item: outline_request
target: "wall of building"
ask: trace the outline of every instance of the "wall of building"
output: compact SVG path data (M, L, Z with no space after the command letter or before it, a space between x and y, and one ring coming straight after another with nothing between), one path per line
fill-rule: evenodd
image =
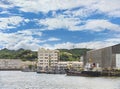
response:
M84 61L84 65L89 62L94 63L99 63L99 66L103 68L115 68L116 66L116 54L120 54L120 44L116 45L104 48L96 50L88 51L85 56Z
M116 54L116 68L119 68L120 70L120 54Z
M7 70L12 69L21 69L22 65L22 61L17 59L0 59L0 69L4 69L2 70L7 69L5 70L9 69Z
M57 65L59 58L59 51L57 50L51 50L42 48L38 50L38 60L37 64L38 70L43 70L44 71L51 67L53 67L57 66Z
M99 63L100 66L102 66L102 59L101 61L102 57L102 50L93 50L88 52L87 52L86 56L86 60L85 64L88 63Z
M112 55L112 47L109 47L101 49L102 51L102 60L101 58L102 62L102 67L105 68L113 68L112 63L113 62L112 59L113 58Z
M27 72L35 72L37 68L37 64L36 61L22 61L22 69L21 67L22 71Z
M27 68L28 70L30 66L33 66L35 70L36 65L36 62L24 61L23 61L20 59L0 59L0 70L25 70Z
M118 45L112 46L112 53L115 54L120 54L120 44L116 44Z

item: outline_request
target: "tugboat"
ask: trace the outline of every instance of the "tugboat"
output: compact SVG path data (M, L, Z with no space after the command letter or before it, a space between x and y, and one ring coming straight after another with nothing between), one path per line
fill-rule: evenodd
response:
M97 77L101 76L101 72L102 74L100 67L99 69L94 66L96 66L94 62L92 65L88 63L88 65L87 63L84 69L80 71L69 69L65 69L67 75L70 76L79 76L92 77Z
M72 69L68 68L70 69L65 69L67 75L70 76L79 76L92 77L103 77L101 76L106 77L120 77L120 70L118 69L110 69L112 70L105 69L105 70L99 67L98 65L96 66L94 62L92 65L89 63L88 63L83 70L80 71L74 70L71 68Z
M92 77L97 77L101 76L101 72L99 71L74 71L67 69L65 70L67 75L70 76L79 76Z

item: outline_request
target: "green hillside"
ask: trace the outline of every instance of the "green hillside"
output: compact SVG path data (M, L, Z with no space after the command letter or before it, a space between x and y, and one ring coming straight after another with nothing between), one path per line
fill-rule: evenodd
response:
M37 59L37 52L34 52L30 50L18 49L20 50L9 50L5 48L5 49L0 50L0 59L17 59L28 60L32 61L36 59Z
M5 48L5 49L0 50L0 59L19 59L33 61L37 59L37 52L29 50L22 49L16 50L9 50ZM71 50L65 49L58 49L60 52L60 61L79 61L80 59L80 55L81 57L84 53L85 55L85 52L90 50L91 49L81 48L83 49L79 49L75 48L77 49L69 49Z
M90 50L92 49L80 48L77 48L73 49L58 49L60 52L60 60L63 61L79 61L81 56L85 54L85 53Z

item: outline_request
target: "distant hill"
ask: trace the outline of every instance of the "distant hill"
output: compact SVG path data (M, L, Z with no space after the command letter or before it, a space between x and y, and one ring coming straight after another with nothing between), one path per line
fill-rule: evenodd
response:
M5 48L5 49L0 50L0 59L22 59L23 61L27 60L32 61L36 60L38 55L37 54L37 50L36 52L34 51L22 49L16 50L9 50ZM82 49L77 48L73 49L56 49L60 51L60 56L59 54L60 58L60 61L79 61L80 60L80 56L81 56L87 51L91 50L92 49L80 48Z
M5 49L0 50L0 59L19 59L32 61L36 59L37 59L37 52L34 52L30 50L21 49L17 50L9 50L5 48Z
M81 56L85 54L86 52L91 50L92 49L80 48L76 48L72 49L58 49L60 52L60 60L63 61L79 61Z

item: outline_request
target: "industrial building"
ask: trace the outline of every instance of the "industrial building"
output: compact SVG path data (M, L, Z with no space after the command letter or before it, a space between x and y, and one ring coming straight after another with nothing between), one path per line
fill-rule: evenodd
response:
M112 68L119 69L120 69L120 44L118 44L113 46L112 46L100 49L88 51L85 56L84 59L84 66L88 63L93 63L102 68L108 69L109 68L114 69Z

